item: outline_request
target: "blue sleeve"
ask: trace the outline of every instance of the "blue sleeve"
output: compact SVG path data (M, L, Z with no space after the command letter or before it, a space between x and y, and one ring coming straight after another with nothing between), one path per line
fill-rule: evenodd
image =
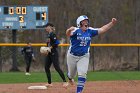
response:
M54 48L59 47L57 46L61 43L60 42L57 38L56 34L54 33L52 33L50 37L52 37L49 39L51 39L50 43L51 41L51 46Z
M73 34L69 37L73 38L76 38L77 36L77 30L75 30L71 33Z
M96 28L98 29L92 28L90 28L90 31L93 38L94 36L98 35L98 30L100 29Z
M77 29L79 28L75 28L72 32L71 30L71 36L73 36L77 35Z
M55 45L56 43L57 45L61 43L60 42L58 39L55 41Z
M98 35L98 30L93 30L92 33L93 38L94 36Z

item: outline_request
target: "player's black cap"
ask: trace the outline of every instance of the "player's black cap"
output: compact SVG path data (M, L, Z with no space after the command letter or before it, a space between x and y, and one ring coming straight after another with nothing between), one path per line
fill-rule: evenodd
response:
M49 26L53 27L55 26L51 23L48 23L42 27L48 27Z

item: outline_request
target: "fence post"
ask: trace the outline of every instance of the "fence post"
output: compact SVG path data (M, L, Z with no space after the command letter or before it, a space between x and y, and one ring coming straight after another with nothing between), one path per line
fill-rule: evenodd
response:
M140 57L139 54L139 45L138 47L138 71L140 71L140 63L139 60L140 62L139 57Z
M95 49L93 46L93 53L92 51L93 55L93 72L95 69L94 65L95 66L94 58L95 58L94 54L95 55L94 49Z
M11 67L10 71L19 71L17 64L17 60L16 56L17 48L18 47L14 46L12 48L12 61L13 59L12 68ZM12 39L13 43L16 43L16 34L17 30L12 30Z
M2 48L0 45L0 72L2 72L2 56L1 54L2 50L1 52Z

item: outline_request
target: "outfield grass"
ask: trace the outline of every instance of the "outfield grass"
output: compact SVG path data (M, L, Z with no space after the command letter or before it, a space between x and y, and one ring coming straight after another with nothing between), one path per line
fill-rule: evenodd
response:
M36 73L38 72L34 73L30 73L33 75L29 76L25 76L24 72L3 72L5 73L0 73L0 84L13 83L28 83L43 82L47 82L46 74L44 72ZM129 71L131 72L126 71L124 72L88 72L87 76L87 80L90 81L105 81L120 80L140 80L140 72L136 71ZM52 72L52 81L55 82L60 82L62 81L60 77L57 72ZM75 79L76 81L76 78Z
M140 80L140 72L138 71L126 71L122 72L88 72L88 78L87 76L88 81L103 81L118 80Z

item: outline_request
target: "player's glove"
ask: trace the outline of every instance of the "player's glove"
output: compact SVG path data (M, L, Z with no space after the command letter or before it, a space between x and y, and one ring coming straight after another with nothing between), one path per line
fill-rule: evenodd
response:
M47 56L51 51L51 48L49 47L41 47L40 49L40 53Z

